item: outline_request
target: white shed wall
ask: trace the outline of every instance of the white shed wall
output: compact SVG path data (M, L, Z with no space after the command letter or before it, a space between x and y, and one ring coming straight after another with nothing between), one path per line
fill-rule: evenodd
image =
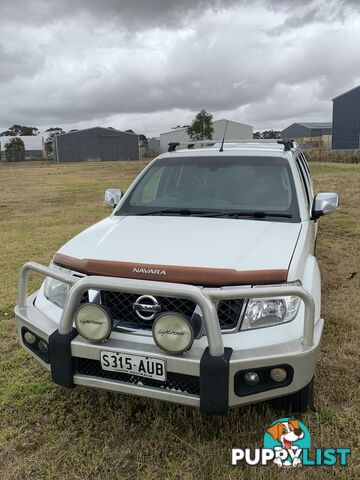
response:
M226 133L226 139L252 139L253 135L253 127L242 123L232 121L228 121L228 125ZM168 144L172 142L177 142L181 143L188 142L192 142L186 132L186 128L182 128L160 134L160 142L161 152L166 152L168 149ZM221 119L213 122L214 131L213 138L215 140L222 140L225 131L226 119Z

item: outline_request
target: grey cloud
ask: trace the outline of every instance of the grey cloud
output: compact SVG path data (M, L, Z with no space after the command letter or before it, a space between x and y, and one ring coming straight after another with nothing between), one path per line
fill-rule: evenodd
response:
M272 0L265 0L267 7L276 12L281 11L286 14L285 20L275 27L267 29L267 32L272 35L282 35L286 30L293 29L300 29L305 26L316 22L321 23L343 22L349 15L360 11L360 0Z
M192 113L204 107L215 114L226 111L229 117L252 124L273 127L299 116L320 120L327 119L331 106L331 97L356 83L360 78L360 65L353 45L360 43L360 36L349 24L343 25L338 20L346 22L354 14L357 2L328 2L326 10L320 8L323 2L304 0L252 1L186 0L177 2L168 0L106 1L85 0L48 2L44 0L18 1L3 6L1 22L13 25L20 9L22 13L18 39L6 35L13 30L8 27L0 38L0 62L5 68L0 67L0 78L3 82L0 124L4 128L13 123L48 125L105 122L109 125L107 118L135 119L147 126L152 122L148 119L168 118L169 127L178 122L173 111ZM341 6L341 17L334 21L332 6L337 3ZM292 29L301 25L308 26L306 35L293 34ZM313 26L314 19L325 24ZM140 130L141 125L125 125ZM22 52L15 55L8 52Z
M324 14L326 12L331 13L330 10L332 8L337 7L342 10L346 10L348 8L359 8L359 0L264 0L266 4L269 8L276 9L282 9L289 13L295 13L296 10L304 7L309 6L313 7L319 10L323 10Z
M197 33L196 38L192 35L175 43L167 52L165 60L152 64L152 70L143 72L141 61L135 71L130 71L120 62L114 64L110 71L97 81L85 82L79 85L75 76L73 89L59 83L58 88L49 95L45 94L46 101L20 102L16 114L34 115L44 121L55 115L64 122L68 122L76 115L77 120L96 117L101 111L105 116L117 113L147 113L170 110L174 108L195 110L205 107L214 111L234 108L264 97L271 88L277 73L277 69L265 76L258 77L258 61L262 60L264 68L270 69L272 63L266 59L267 51L261 56L252 55L251 48L248 53L249 57L245 63L239 56L239 48L236 38L238 28L233 26L225 33L218 35L208 29L206 22ZM125 75L120 73L125 69Z
M152 28L180 28L195 23L206 11L211 10L217 12L231 8L251 5L258 6L260 10L269 9L276 12L283 12L288 17L282 25L285 28L304 25L305 22L318 20L331 21L336 18L343 18L352 9L360 10L360 2L356 0L199 0L78 0L31 0L14 0L2 4L2 14L0 18L0 23L9 22L19 25L29 24L42 26L46 24L52 25L65 19L82 18L82 21L90 21L94 24L109 22L116 28L130 29L137 28L147 29Z
M197 1L191 0L78 0L58 0L54 1L44 0L15 0L2 6L2 20L18 22L18 12L22 11L22 18L25 22L40 25L44 22L53 23L65 18L72 18L78 16L91 18L94 23L111 22L119 24L124 28L142 27L146 29L151 28L179 28L193 22L207 10L219 11L240 3L247 3L252 0L201 0Z
M299 29L306 25L313 23L317 21L331 21L327 14L325 14L313 5L309 5L308 9L306 5L304 5L301 12L300 10L296 15L290 15L279 25L266 31L272 35L280 35L284 33L284 31L291 29Z
M25 77L30 78L35 75L45 62L45 56L32 52L25 52L20 49L16 48L11 51L7 51L0 43L0 83L8 82L17 77Z

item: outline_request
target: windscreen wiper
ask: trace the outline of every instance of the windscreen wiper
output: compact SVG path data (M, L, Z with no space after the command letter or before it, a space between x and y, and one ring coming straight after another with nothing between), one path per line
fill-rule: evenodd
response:
M191 210L186 208L183 208L179 209L169 209L157 210L139 213L135 215L144 216L149 215L177 215L186 216L197 215L210 214L213 212L201 211Z
M133 214L137 216L166 215L194 216L200 216L212 218L212 217L247 218L256 218L263 219L261 218L271 217L292 218L292 214L278 213L272 213L263 211L239 212L226 212L199 210L193 210L185 208L178 209L173 209L153 210L145 212ZM119 210L118 214L122 214Z
M252 218L260 218L258 219L269 217L292 218L291 214L280 213L276 213L261 211L252 211L250 212L226 212L210 214L207 216L212 217L222 217L243 218L247 217Z

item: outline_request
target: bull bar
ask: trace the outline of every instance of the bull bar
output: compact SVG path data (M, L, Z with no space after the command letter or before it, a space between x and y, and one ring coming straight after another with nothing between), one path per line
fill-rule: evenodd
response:
M19 277L18 309L25 308L27 295L28 276L31 271L59 280L71 286L67 300L64 306L58 329L60 335L69 335L73 328L73 315L81 297L87 290L109 289L113 291L120 291L126 293L131 293L175 296L192 300L198 304L201 309L209 348L209 352L212 357L222 357L224 353L224 346L216 309L214 302L229 299L240 299L287 296L298 296L304 302L305 310L302 343L305 347L313 346L315 305L312 294L304 288L296 285L288 285L256 287L237 287L207 288L183 284L145 280L98 276L87 276L80 278L54 270L35 262L27 262L21 269Z

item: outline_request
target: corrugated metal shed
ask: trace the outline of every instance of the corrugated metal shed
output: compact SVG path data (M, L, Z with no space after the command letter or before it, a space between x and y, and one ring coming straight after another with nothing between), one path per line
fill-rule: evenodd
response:
M360 85L341 94L333 99L333 128L332 149L356 149L360 148Z
M332 122L296 122L291 125L283 130L281 134L283 138L290 138L313 137L319 137L332 134Z
M53 148L55 161L60 162L112 161L125 160L139 160L139 140L138 135L132 133L124 132L112 128L95 127L81 130L74 130L64 134L57 135L54 139Z
M330 129L331 131L332 126L332 122L300 122L299 125L301 125L307 128L312 129Z
M253 135L253 127L249 125L234 121L224 119L214 120L213 125L214 130L213 137L214 140L221 140L224 134L226 125L227 123L226 138L231 139L252 139ZM174 142L182 143L191 141L187 133L187 127L179 128L166 132L160 134L160 144L161 152L167 152L169 143Z

